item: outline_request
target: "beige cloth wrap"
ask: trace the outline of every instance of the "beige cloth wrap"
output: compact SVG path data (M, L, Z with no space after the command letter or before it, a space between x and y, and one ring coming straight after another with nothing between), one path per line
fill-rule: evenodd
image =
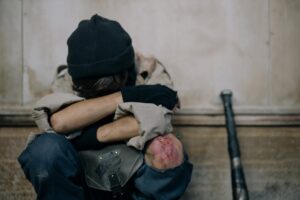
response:
M150 140L159 135L164 135L164 134L172 132L173 128L171 122L171 117L172 111L169 110L161 106L157 106L154 104L148 104L132 102L126 102L128 103L123 103L119 105L116 111L114 119L116 120L125 116L129 115L133 115L137 121L139 125L139 136L134 137L130 139L126 144L135 148L141 150L143 149L146 142Z

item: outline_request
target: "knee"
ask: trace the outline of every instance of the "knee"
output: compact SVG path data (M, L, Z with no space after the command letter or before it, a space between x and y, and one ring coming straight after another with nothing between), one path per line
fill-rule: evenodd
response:
M49 169L53 167L54 163L58 160L67 152L66 149L68 145L68 141L62 136L50 133L44 133L35 139L28 145L27 149L23 152L19 158L21 165L27 164L28 166L30 163L30 167L31 169L42 170Z
M145 157L145 162L149 165L155 168L164 170L167 169L173 168L180 165L183 162L184 158L183 147L181 142L172 134L168 134L163 136L159 136L153 139L149 144L146 150Z

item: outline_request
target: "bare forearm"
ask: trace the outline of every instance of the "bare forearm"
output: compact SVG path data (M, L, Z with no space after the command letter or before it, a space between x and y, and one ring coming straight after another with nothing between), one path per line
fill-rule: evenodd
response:
M133 137L137 136L139 133L139 126L137 121L134 117L130 116L127 116L105 125L98 128L97 133L97 139L102 142L109 142L124 141Z
M110 95L105 96L87 100L76 103L71 105L64 109L53 114L50 119L52 127L56 132L61 133L65 133L80 129L89 125L113 113L116 109L119 103L122 103L123 100L120 92L117 92Z

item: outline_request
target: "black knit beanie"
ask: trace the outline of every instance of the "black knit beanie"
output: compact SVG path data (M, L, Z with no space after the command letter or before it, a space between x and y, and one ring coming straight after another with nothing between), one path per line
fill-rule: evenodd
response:
M132 46L131 39L127 32L124 30L118 22L107 19L98 15L93 15L90 20L84 20L80 22L76 30L72 33L67 42L68 48L68 53L67 60L69 73L73 79L80 79L99 78L118 74L125 71L130 71L129 77L130 79L135 78L134 55L134 50Z

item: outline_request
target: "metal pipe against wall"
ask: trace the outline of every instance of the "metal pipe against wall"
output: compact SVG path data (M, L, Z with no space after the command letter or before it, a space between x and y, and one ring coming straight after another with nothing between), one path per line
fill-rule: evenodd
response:
M226 121L226 125L228 138L228 150L230 158L231 172L232 191L233 195L233 200L248 200L249 198L247 186L245 179L245 178L241 161L239 144L238 141L235 124L234 115L232 107L232 92L229 90L223 90L220 95L223 103Z

